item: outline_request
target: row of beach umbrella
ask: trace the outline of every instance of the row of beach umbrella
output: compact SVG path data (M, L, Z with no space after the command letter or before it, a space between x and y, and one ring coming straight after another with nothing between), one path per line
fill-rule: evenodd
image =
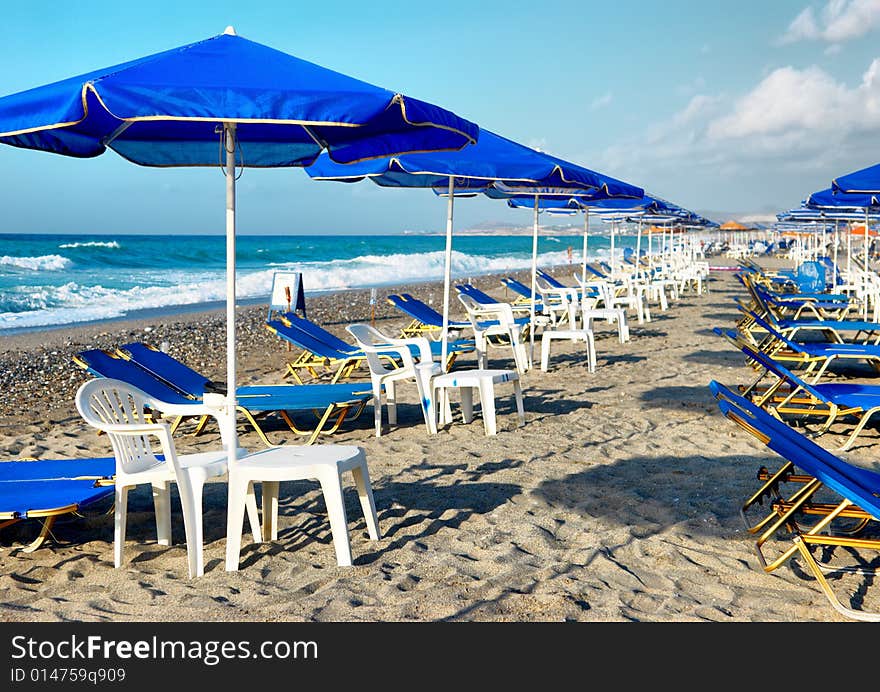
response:
M231 443L235 446L236 412L235 297L236 181L242 168L303 168L316 180L352 181L368 179L381 186L426 188L448 198L444 322L448 324L453 207L456 196L483 194L496 199L529 200L534 207L536 237L540 207L552 201L581 205L584 212L605 200L622 199L629 213L669 210L636 186L519 144L494 133L442 107L364 82L241 37L231 28L211 38L0 98L0 144L80 158L98 157L109 149L136 165L159 167L219 167L225 172L227 293L226 308L227 394L225 408Z
M863 236L864 267L868 267L869 237L876 235L876 231L872 229L872 224L880 220L880 163L833 179L830 187L810 194L798 207L783 212L777 215L776 231L823 236L829 231L834 233L834 255L833 260L835 289L837 280L837 251L839 243L840 223L847 224L847 274L851 272L850 265L853 251L852 244L853 235Z

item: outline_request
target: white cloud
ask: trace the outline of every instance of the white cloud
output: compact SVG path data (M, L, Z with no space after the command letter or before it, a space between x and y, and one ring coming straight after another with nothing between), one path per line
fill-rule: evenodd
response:
M813 6L808 6L796 16L781 39L781 43L791 43L804 40L819 40L834 44L862 36L880 27L880 0L827 0L825 6L818 13Z
M708 198L717 196L739 208L746 203L774 204L766 196L773 190L785 189L787 196L777 202L781 208L796 204L806 194L829 184L835 175L876 163L880 156L872 145L880 140L880 57L869 64L863 74L848 83L838 80L819 67L781 67L763 75L750 90L738 96L704 92L682 99L681 108L671 116L646 128L628 141L621 141L590 158L598 169L622 179L655 188L658 180ZM685 200L678 201L675 190L668 191L671 200L688 205ZM736 193L744 199L731 198Z
M603 95L594 99L591 104L590 108L594 111L604 108L608 106L613 102L613 96L609 91Z
M685 108L680 111L673 116L673 122L678 125L684 125L694 121L712 109L719 101L719 97L715 97L702 94L698 94L692 98Z
M778 138L789 143L793 137L822 131L843 132L866 128L880 128L880 81L878 75L880 60L875 59L863 76L860 84L852 89L839 82L817 66L800 70L790 67L776 69L766 77L749 93L738 101L730 114L711 123L707 132L710 139L718 140L752 137Z

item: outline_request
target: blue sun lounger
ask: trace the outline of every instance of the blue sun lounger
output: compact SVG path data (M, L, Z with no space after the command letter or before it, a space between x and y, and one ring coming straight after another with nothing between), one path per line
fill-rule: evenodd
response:
M555 288L573 290L578 290L581 296L585 290L588 297L598 297L600 294L600 289L596 286L588 285L583 288L578 288L565 285L546 271L539 268L536 273L549 284ZM605 280L609 279L608 275L595 269L592 265L588 264L586 266L588 272L592 274L596 277Z
M290 312L282 315L280 319L267 321L267 328L278 336L301 348L303 352L292 362L288 364L288 375L293 375L299 380L297 370L306 369L314 377L318 377L322 374L331 374L333 382L349 377L359 365L366 360L366 355L360 347L350 344L319 325L294 313ZM475 351L475 345L473 339L458 339L447 342L447 371L459 354ZM428 340L433 358L442 355L442 343ZM414 357L420 357L418 346L412 345L411 349ZM389 351L387 357L394 358L396 351Z
M315 443L319 435L334 433L348 417L357 417L372 399L372 390L368 383L337 383L316 385L270 385L244 386L236 389L237 409L267 446L274 446L255 417L271 413L277 413L296 435L308 436L307 444ZM225 388L214 385L202 375L167 354L146 345L130 344L114 353L96 349L80 352L73 360L97 377L111 377L131 384L162 403L198 405L207 391L223 392ZM289 414L312 410L320 419L312 430L299 429ZM202 433L210 418L199 411L195 434ZM175 430L183 419L180 415L172 426ZM333 423L328 429L327 424L335 416Z
M738 338L735 331L715 328L715 332L724 337L740 350L747 358L763 369L761 376L750 385L744 388L742 393L762 408L772 408L781 417L787 415L810 417L824 417L825 421L820 430L815 433L817 437L827 432L833 424L843 418L854 417L858 423L841 450L850 449L858 436L872 417L880 410L880 385L835 382L815 384L810 384L758 349ZM758 385L767 375L773 375L777 380L762 391L758 391Z
M29 553L41 546L49 535L55 520L60 516L77 512L90 506L114 493L115 458L111 457L102 458L59 460L21 460L0 462L0 529L10 526L26 519L42 519L42 527L37 538L21 550Z
M531 292L531 288L513 277L505 277L501 279L502 285L515 293L520 297L518 300L524 299L531 300L532 293Z
M755 285L744 282L751 295L754 306L748 306L738 299L736 301L740 310L747 315L740 321L740 329L750 332L754 331L754 320L749 317L748 311L753 311L767 321L772 323L778 330L793 339L799 331L819 332L835 341L842 343L846 341L868 343L880 343L880 323L848 318L823 319L817 318L808 319L784 317L776 312L773 307L765 298L765 292Z
M469 296L475 301L484 305L490 305L497 304L504 301L496 299L470 284L456 284L455 288L458 292ZM528 305L513 303L511 305L515 312L529 311L530 307ZM530 322L529 316L523 317L516 317L514 321L518 324L524 325ZM482 328L489 326L490 322L482 322L478 324ZM536 311L540 313L540 303L535 303Z
M870 321L851 319L835 320L779 319L769 311L764 317L765 321L769 322L781 333L785 333L790 339L794 339L800 331L819 332L830 338L829 340L839 343L858 343L875 344L880 343L880 323Z
M443 327L443 315L427 304L407 293L389 295L387 299L389 303L410 317L412 321L408 326L403 328L401 333L404 337L425 335L431 338L439 338ZM451 331L460 331L471 327L470 321L449 320L448 326Z
M774 344L768 350L766 343L762 349L775 360L799 363L806 366L805 373L810 374L819 366L812 378L813 385L817 382L833 362L840 360L854 360L868 363L876 370L880 370L880 345L855 343L806 342L794 341L779 331L753 311L747 311L750 318L773 338Z
M798 554L835 610L847 618L866 621L880 621L880 613L844 606L825 575L864 575L848 598L852 605L863 597L857 592L874 582L875 569L871 568L863 557L856 556L858 564L830 564L827 560L842 549L848 557L861 550L880 550L880 539L858 534L866 526L880 520L880 473L846 462L729 389L713 381L710 388L723 414L786 460L785 468L790 471L796 468L804 473L798 489L791 497L775 499L767 522L760 526L761 533L756 543L758 557L764 571L770 573ZM764 554L767 540L780 534L781 528L791 535L791 545L771 561ZM823 488L840 497L836 502L817 502ZM857 522L855 530L849 524L841 531L834 530L839 519ZM800 524L805 515L819 516L819 520L807 527ZM823 561L818 560L814 553L820 553Z

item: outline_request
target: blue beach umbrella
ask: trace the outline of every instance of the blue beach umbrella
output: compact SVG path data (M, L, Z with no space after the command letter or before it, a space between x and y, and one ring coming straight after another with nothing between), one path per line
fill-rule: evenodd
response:
M880 211L880 194L868 192L846 192L833 187L813 193L805 201L803 206L808 209L820 210L828 219L841 220L852 220L854 216L862 215L858 220L864 221L867 230L871 217ZM855 178L847 176L837 180L843 180L845 184L859 184L867 186L871 183L866 175L853 174ZM868 265L868 232L864 237L864 259L866 269ZM834 283L836 289L836 259L835 261ZM836 257L837 243L835 237L835 259ZM850 259L848 255L848 265Z
M880 163L875 165L838 177L832 181L831 189L836 193L845 193L880 194Z
M478 140L479 127L445 109L354 79L236 35L230 26L223 34L198 42L0 98L0 143L75 157L95 157L110 149L129 161L144 166L215 166L224 170L226 179L227 297L227 408L231 442L235 443L235 193L236 167L301 167L311 164L322 151L341 163L414 151L457 150Z
M445 364L451 276L451 251L455 197L483 194L500 200L528 194L535 208L535 228L537 233L538 200L545 198L566 198L576 194L599 197L618 196L641 197L645 192L640 188L520 144L483 128L477 144L455 152L425 153L388 157L341 166L326 155L321 155L306 171L312 179L345 182L357 182L368 179L383 187L427 188L448 197L445 258L442 345L441 363ZM532 303L534 307L535 283L535 257L538 241L536 235L533 242Z

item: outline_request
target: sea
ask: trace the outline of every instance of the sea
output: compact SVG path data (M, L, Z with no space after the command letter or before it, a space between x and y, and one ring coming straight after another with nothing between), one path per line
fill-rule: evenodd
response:
M124 319L148 315L168 315L213 308L225 301L225 236L213 235L134 235L0 234L0 334L60 328L83 323ZM443 279L445 236L424 234L396 234L392 235L240 235L236 241L236 291L239 304L268 304L274 272L301 272L305 296L350 289L381 288ZM462 234L453 240L452 275L454 280L526 269L531 266L532 236ZM576 265L581 260L582 236L542 234L538 240L539 266ZM608 235L590 235L587 253L591 261L608 258L610 243ZM635 238L623 236L615 240L615 247L633 246Z

